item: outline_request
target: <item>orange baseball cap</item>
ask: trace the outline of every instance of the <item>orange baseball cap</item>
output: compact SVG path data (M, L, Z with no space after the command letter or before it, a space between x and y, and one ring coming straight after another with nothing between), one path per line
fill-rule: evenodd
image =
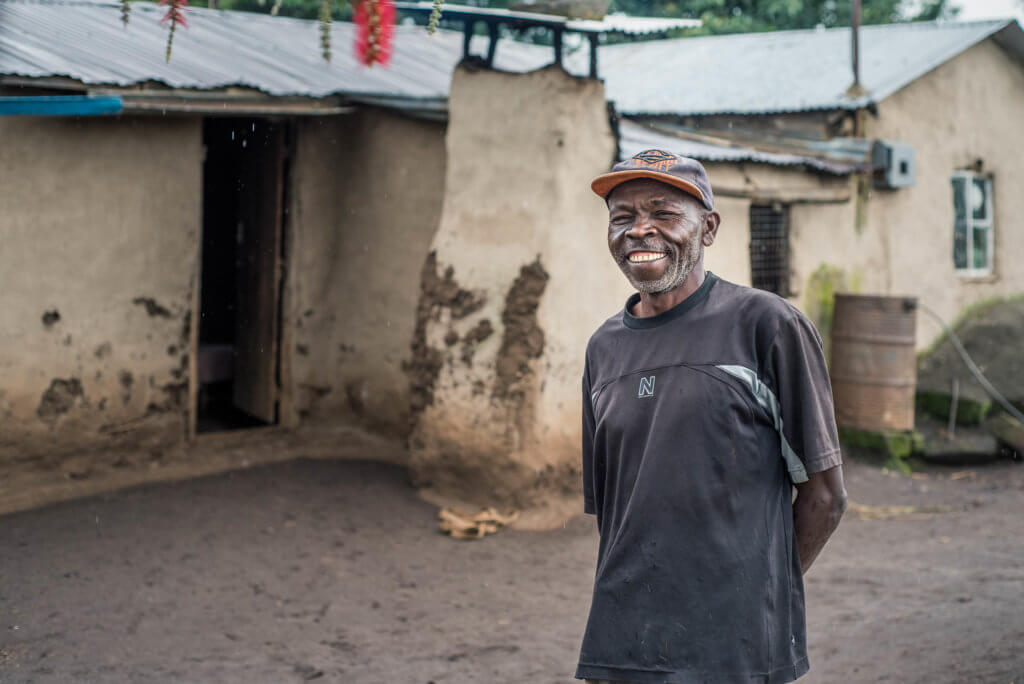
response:
M610 172L600 175L592 181L591 188L598 195L605 199L614 188L627 181L642 178L650 178L678 188L700 200L707 210L714 210L714 201L712 189L703 165L694 159L654 149L650 149L639 153L631 158L614 165Z

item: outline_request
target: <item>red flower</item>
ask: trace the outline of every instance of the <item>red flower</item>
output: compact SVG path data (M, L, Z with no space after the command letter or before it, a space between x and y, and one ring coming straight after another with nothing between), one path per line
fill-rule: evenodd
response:
M391 57L394 28L395 10L392 0L358 0L355 6L354 20L357 27L355 49L358 60L369 67L375 64L387 65Z
M187 22L185 18L185 8L188 4L188 0L159 0L159 5L166 5L168 9L165 15L161 20L161 24L170 23L166 52L164 60L169 62L172 52L173 39L175 28L179 25L187 28Z
M167 11L161 20L161 24L165 24L169 22L173 25L180 25L184 27L188 26L185 16L185 7L189 4L188 0L159 0L158 4L167 6Z

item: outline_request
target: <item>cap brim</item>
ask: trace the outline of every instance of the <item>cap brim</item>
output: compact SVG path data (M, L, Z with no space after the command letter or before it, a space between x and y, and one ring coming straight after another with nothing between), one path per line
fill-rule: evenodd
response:
M597 177L592 182L591 187L594 192L602 198L606 198L613 189L626 181L643 178L649 178L676 187L697 198L706 206L707 201L700 189L692 183L676 176L647 169L632 169L607 173Z

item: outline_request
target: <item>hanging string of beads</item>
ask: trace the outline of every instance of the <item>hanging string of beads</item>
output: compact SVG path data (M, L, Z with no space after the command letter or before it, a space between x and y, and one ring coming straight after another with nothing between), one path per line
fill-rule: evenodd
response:
M168 40L165 57L165 61L169 61L171 57L174 34L178 25L187 28L188 24L185 18L185 8L188 4L188 0L160 0L158 4L167 6L167 12L161 20L161 24L169 24Z
M433 35L439 27L442 11L442 0L433 0L432 10L428 20L427 31L428 35Z
M358 60L369 67L375 64L385 65L390 61L394 28L395 9L392 0L359 0L355 7L354 19L357 27L355 48Z
M333 0L321 0L319 15L318 19L319 23L321 52L325 61L330 62L331 58L331 31Z
M355 51L358 60L365 65L388 65L392 54L395 18L395 8L392 0L355 0L354 5L354 21L356 25ZM166 7L166 11L160 22L169 26L165 59L169 63L172 53L174 36L178 26L187 28L186 9L190 0L158 0L158 4ZM331 25L335 0L321 0L319 15L320 45L323 58L329 62L332 54L332 36ZM436 32L440 19L443 0L433 0L433 5L427 28L429 34ZM127 27L130 17L132 0L119 0L120 17L123 24ZM282 4L282 0L275 0L270 14L275 15ZM219 4L215 0L209 0L209 5L216 8Z

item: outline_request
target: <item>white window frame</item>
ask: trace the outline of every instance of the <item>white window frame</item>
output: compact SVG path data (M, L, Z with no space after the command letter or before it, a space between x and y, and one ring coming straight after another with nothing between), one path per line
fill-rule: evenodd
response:
M958 178L964 179L965 192L968 196L964 198L966 229L966 259L967 267L957 267L954 259L954 269L958 275L966 277L985 277L993 275L994 251L995 244L994 237L994 201L992 177L971 171L961 170L953 173L951 181ZM975 219L969 201L969 194L975 180L984 183L988 208L987 216L983 219ZM985 229L987 234L987 253L986 266L979 268L974 266L974 233L976 229ZM955 200L954 195L953 237L955 249L955 231L956 227Z

